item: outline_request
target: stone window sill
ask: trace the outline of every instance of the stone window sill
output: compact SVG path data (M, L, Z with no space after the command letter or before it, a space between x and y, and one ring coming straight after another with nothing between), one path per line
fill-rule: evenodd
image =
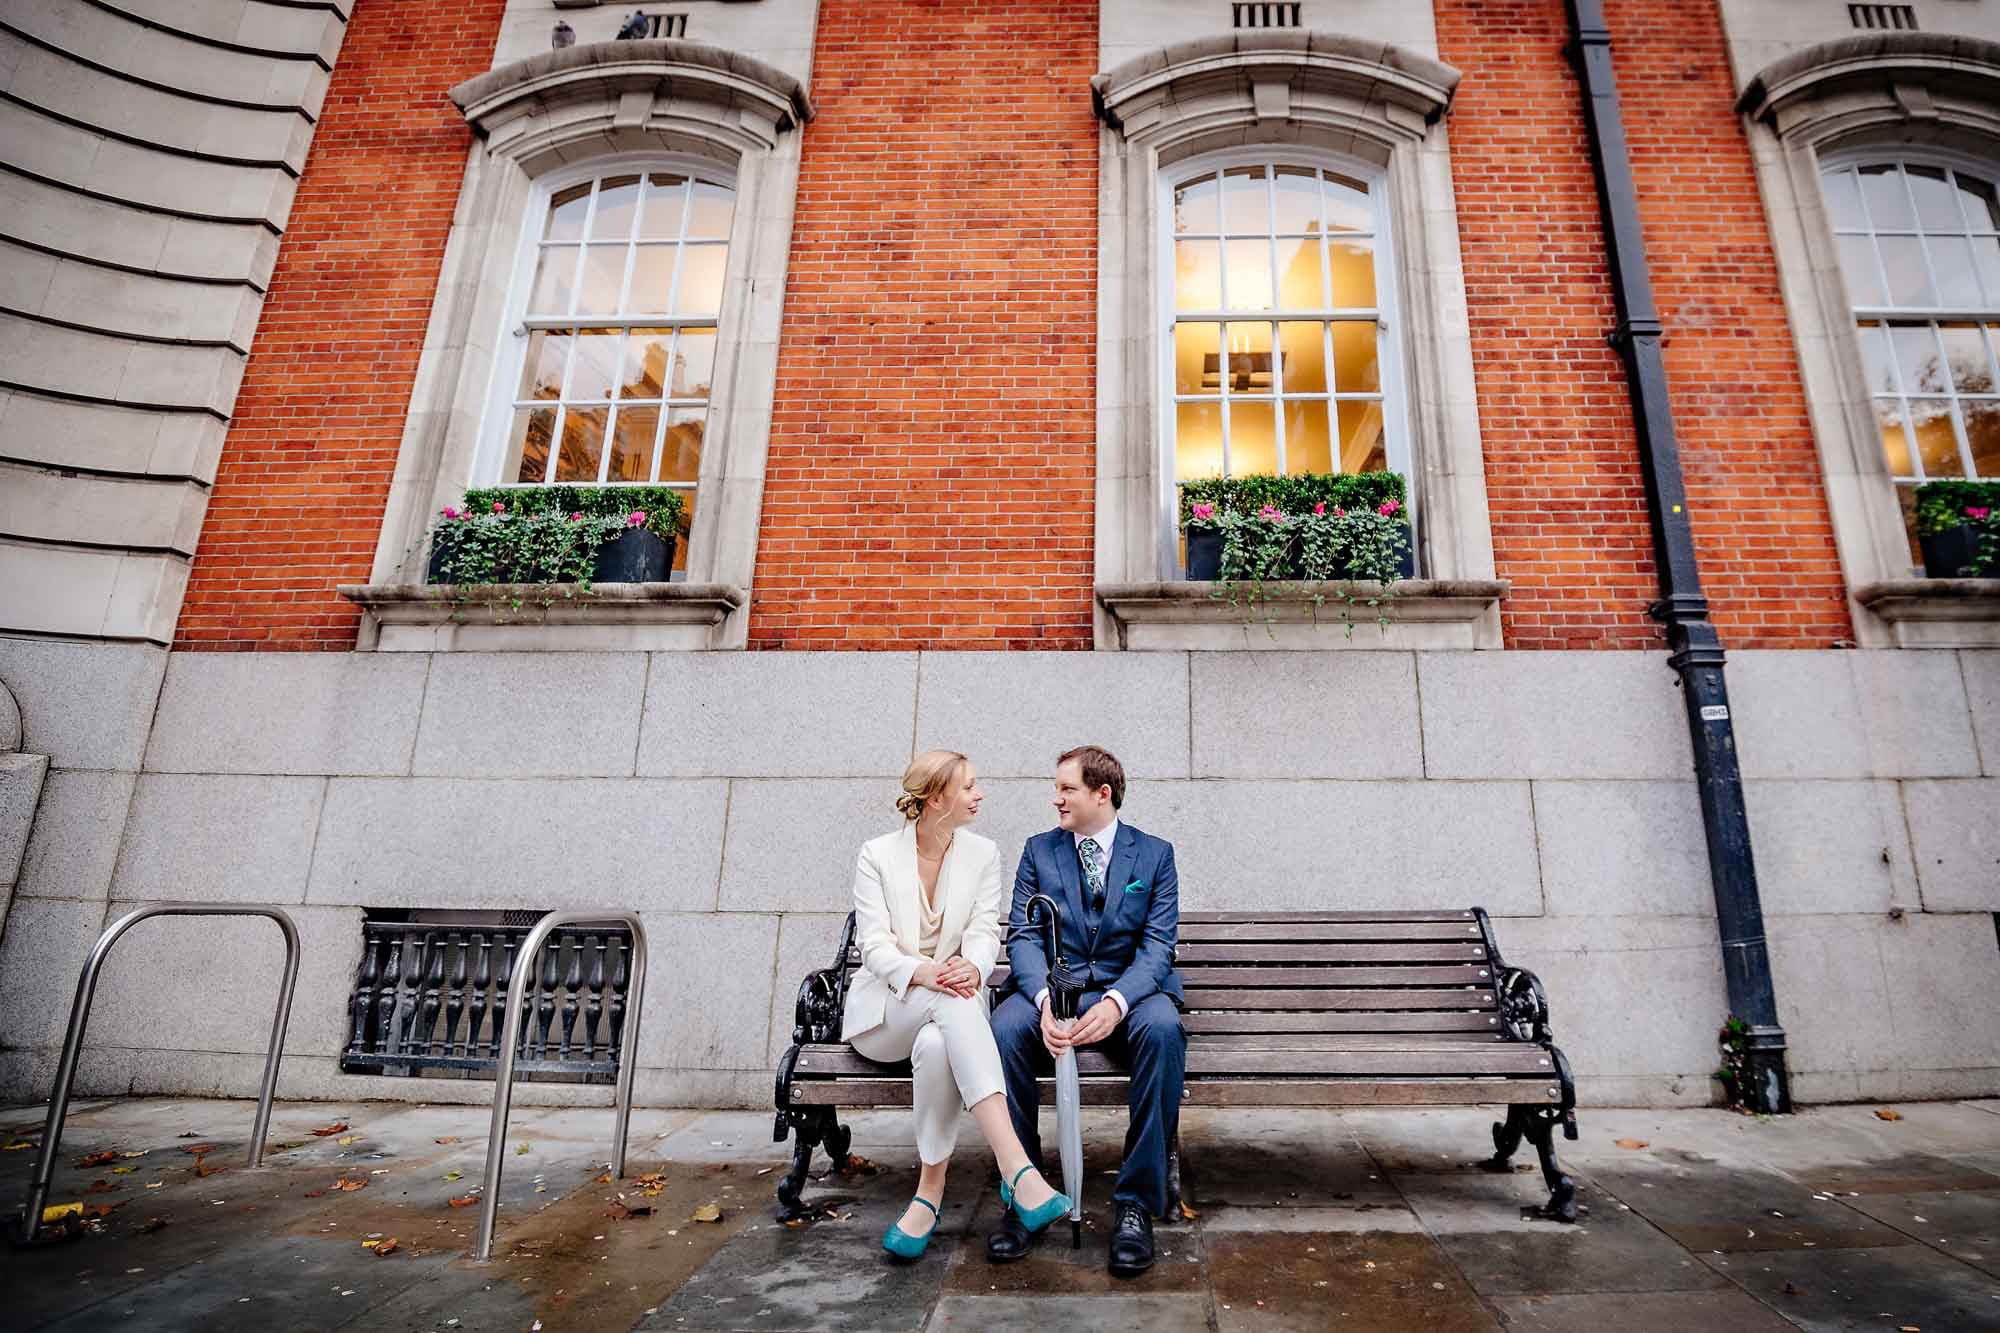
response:
M603 584L584 594L567 585L552 590L538 585L492 585L480 589L477 598L468 598L452 585L380 585L340 587L339 595L363 608L364 621L357 649L378 651L528 651L703 650L720 646L719 627L745 601L741 588L725 584L653 583Z
M1924 579L1887 580L1863 585L1853 590L1855 600L1885 624L1894 643L1901 647L1955 648L1964 647L2000 647L2000 579Z
M1504 580L1407 580L1396 583L1293 581L1267 583L1258 588L1238 584L1234 603L1218 583L1178 581L1098 585L1095 598L1115 623L1119 647L1126 650L1343 650L1500 649L1499 603L1511 586ZM1390 590L1377 606L1365 606L1366 599L1380 596ZM1347 596L1365 604L1349 605Z

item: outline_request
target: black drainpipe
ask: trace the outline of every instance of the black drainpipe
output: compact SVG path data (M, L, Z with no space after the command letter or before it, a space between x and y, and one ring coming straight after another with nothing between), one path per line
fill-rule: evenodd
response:
M1662 594L1648 612L1665 624L1671 666L1679 675L1690 730L1731 1012L1749 1025L1745 1098L1753 1109L1770 1114L1790 1110L1785 1034L1779 1022L1724 673L1724 656L1700 584L1661 349L1662 328L1654 302L1602 0L1567 0L1573 58L1579 68L1618 318L1611 340L1626 365Z

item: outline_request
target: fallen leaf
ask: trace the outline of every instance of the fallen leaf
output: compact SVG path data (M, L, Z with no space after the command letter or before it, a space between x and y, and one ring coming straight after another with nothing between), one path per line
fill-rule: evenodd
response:
M136 1169L132 1167L121 1167L111 1167L113 1173L121 1175L133 1173Z
M718 1204L708 1203L696 1208L691 1216L692 1221L704 1223L718 1223L721 1219L721 1210Z
M755 1174L760 1177L771 1172L775 1168L767 1167L756 1172Z
M615 1200L606 1205L605 1215L615 1220L624 1220L637 1217L647 1217L652 1215L654 1210L651 1205L641 1204L629 1205L621 1201Z
M1183 1220L1195 1220L1200 1214L1188 1205L1185 1199L1179 1201L1180 1214Z
M529 1153L531 1148L531 1143L523 1142L516 1145L515 1151L516 1155L525 1155Z
M1620 1138L1615 1141L1615 1146L1629 1150L1640 1150L1649 1146L1648 1141L1629 1138Z
M342 1133L350 1127L347 1122L341 1121L332 1123L310 1131L314 1136L324 1138Z
M121 1152L120 1156L126 1159L134 1159L144 1157L149 1150L138 1150Z
M356 1135L349 1135L340 1137L336 1141L339 1146L348 1146L356 1143L360 1141L360 1136Z
M123 1206L124 1200L110 1203L90 1204L81 1205L82 1214L87 1217L103 1218L108 1216L118 1208Z
M1887 1108L1874 1110L1875 1117L1884 1121L1897 1121L1903 1118L1899 1111ZM1916 1326L1905 1326L1910 1329Z
M1920 1333L1920 1326L1909 1324L1899 1326L1899 1333Z
M305 1192L301 1197L308 1198L317 1198L322 1197L328 1192L322 1188L321 1190L314 1190ZM155 1186L149 1186L150 1189Z
M196 1172L197 1178L204 1178L225 1171L225 1167L211 1163L205 1158L197 1158Z
M370 1179L366 1176L343 1175L334 1182L333 1189L345 1192L357 1191L367 1187Z
M166 1182L162 1181L146 1183L145 1188L149 1190L163 1188Z
M798 1229L803 1227L806 1223L807 1219L801 1217L788 1219L782 1224L789 1229Z
M604 1184L613 1182L613 1177L609 1171L598 1174L594 1179L594 1183Z
M19 1151L39 1147L38 1142L22 1139L9 1142L4 1146L4 1151Z
M115 1150L105 1150L89 1154L75 1161L74 1165L79 1168L87 1168L114 1162L119 1160L119 1153Z
M363 1240L361 1244L363 1248L370 1250L379 1257L384 1257L396 1251L398 1247L398 1240L395 1236L384 1239L377 1239Z
M147 1219L135 1229L136 1234L149 1234L159 1231L169 1224L169 1219L162 1217L152 1217Z
M466 1207L476 1204L479 1200L479 1196L475 1194L468 1194L463 1196L453 1197L448 1200L449 1206L455 1208Z
M457 1170L453 1170L444 1174L442 1179L448 1182L455 1181L462 1178L464 1172Z
M453 1136L445 1136L434 1139L434 1142L440 1145L449 1145L459 1143L459 1136Z
M100 1178L91 1182L85 1191L89 1193L99 1193L108 1192L122 1188L122 1185L117 1185L105 1179Z
M45 1225L70 1217L81 1217L85 1207L80 1201L63 1204L46 1206L43 1210L41 1221Z
M183 1147L181 1151L198 1157L214 1150L213 1144L204 1142Z

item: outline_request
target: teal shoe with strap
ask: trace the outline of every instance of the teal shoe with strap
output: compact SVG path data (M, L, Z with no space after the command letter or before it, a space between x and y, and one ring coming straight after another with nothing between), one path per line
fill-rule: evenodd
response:
M1018 1203L1012 1185L1028 1172L1035 1169L1031 1162L1014 1175L1012 1182L1003 1182L999 1188L1003 1204L1011 1208L1030 1233L1038 1233L1071 1210L1071 1202L1066 1195L1056 1191L1044 1204L1032 1209L1025 1208Z
M913 1197L913 1203L923 1205L933 1211L933 1227L921 1236L912 1236L902 1230L899 1222L891 1224L883 1238L882 1245L889 1254L901 1260L913 1261L922 1257L941 1217L938 1206L919 1195Z

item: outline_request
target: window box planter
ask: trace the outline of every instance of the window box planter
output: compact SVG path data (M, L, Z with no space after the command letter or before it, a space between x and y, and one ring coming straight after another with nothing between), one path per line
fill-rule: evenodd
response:
M672 537L664 538L645 528L632 528L598 547L592 579L593 583L649 583L669 581L676 545Z
M1224 542L1223 533L1213 530L1189 530L1185 536L1186 562L1186 578L1190 581L1210 582L1219 580Z
M467 493L465 505L446 508L431 531L425 584L473 589L502 585L629 584L669 582L685 502L671 487L552 487L478 489Z
M1949 480L1923 483L1916 490L1915 524L1926 575L1933 579L2000 579L2000 482Z
M1180 513L1185 542L1187 582L1264 584L1275 581L1398 582L1416 577L1414 543L1404 500L1405 482L1398 473L1259 475L1182 483Z
M1978 563L1980 543L1980 529L1969 522L1919 536L1926 576L1936 579L1949 579L1970 576L1969 571Z

